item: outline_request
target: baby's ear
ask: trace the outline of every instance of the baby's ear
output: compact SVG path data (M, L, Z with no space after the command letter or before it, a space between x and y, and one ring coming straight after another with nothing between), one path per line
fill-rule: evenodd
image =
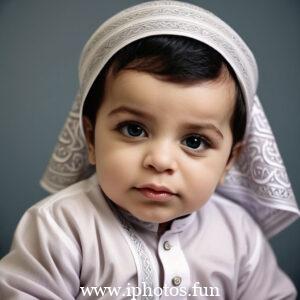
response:
M231 168L240 155L244 147L244 143L242 142L238 142L233 148L231 152L231 154L227 162L226 166L222 175L219 182L220 185L223 184L227 173Z
M90 163L90 164L95 165L96 163L95 152L94 137L93 139L94 134L94 130L90 120L85 116L83 116L83 126L87 144L88 152L88 159Z

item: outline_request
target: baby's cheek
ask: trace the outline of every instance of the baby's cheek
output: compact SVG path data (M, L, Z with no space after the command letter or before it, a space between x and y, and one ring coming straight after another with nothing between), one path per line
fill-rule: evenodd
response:
M99 162L97 165L97 172L101 176L98 176L102 183L108 185L116 187L116 185L121 185L125 183L130 176L133 165L131 155L122 149L111 149L107 148L106 151L100 151L99 154Z
M218 181L218 175L212 167L207 167L202 165L197 168L193 168L193 172L187 172L184 178L186 188L186 192L188 193L191 203L197 206L197 205L203 203L203 204L207 201L214 191L217 185Z

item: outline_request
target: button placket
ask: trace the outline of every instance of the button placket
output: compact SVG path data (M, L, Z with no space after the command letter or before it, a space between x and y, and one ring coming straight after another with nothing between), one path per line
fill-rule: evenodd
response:
M171 232L166 233L162 235L160 240L158 249L160 261L162 265L164 272L164 287L184 288L188 289L190 285L190 271L185 257L179 241L179 236L177 232ZM186 300L188 296L184 295L177 295L176 298L178 300ZM169 297L166 295L162 295L161 300L165 300Z

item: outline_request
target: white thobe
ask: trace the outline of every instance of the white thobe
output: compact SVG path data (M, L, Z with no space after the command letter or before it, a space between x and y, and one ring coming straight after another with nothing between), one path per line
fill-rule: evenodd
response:
M253 300L296 299L296 291L290 280L280 269L269 245L258 226L243 208L215 194L209 200L199 211L173 221L169 230L165 231L160 237L157 233L158 224L142 222L115 206L105 199L100 189L95 174L88 179L75 184L37 203L26 212L19 223L15 233L11 250L0 262L0 299L65 299L158 299L161 293L160 299L231 299ZM96 290L89 296L84 296L82 288L116 287L115 293L112 297L108 291L102 296L96 296ZM141 289L133 291L136 286ZM141 291L143 295L136 297Z

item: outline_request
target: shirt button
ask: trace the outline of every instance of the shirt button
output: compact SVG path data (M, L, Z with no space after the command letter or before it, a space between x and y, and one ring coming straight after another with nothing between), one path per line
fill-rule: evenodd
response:
M163 244L163 246L164 250L168 250L167 251L171 249L171 245L170 245L169 241L165 241Z
M181 283L182 282L182 278L180 276L176 276L172 278L172 282L173 286L179 286Z

